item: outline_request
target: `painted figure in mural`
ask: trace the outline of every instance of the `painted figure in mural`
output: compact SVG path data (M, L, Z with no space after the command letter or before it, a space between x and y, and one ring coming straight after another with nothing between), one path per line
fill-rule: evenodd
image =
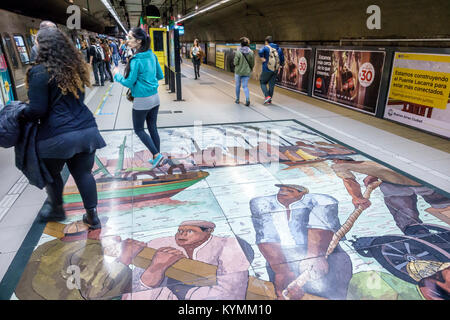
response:
M445 263L438 271L429 275L425 275L420 280L418 284L418 288L423 297L428 300L450 300L450 263Z
M23 273L20 281L15 291L16 296L21 300L87 300L112 299L126 292L130 292L132 283L132 270L126 265L117 260L105 260L104 251L113 250L121 240L118 236L103 236L108 229L106 225L106 218L102 216L101 221L103 229L91 230L81 221L65 226L63 236L40 245L33 253ZM79 276L79 282L74 279ZM72 286L68 286L69 281ZM71 277L75 280L73 283ZM75 269L79 270L78 274Z
M445 197L429 187L426 187L392 170L372 161L357 161L347 156L334 158L332 168L338 177L342 178L345 186L351 197L355 207L361 206L365 209L371 205L370 200L364 198L361 191L361 187L353 173L358 173L368 175L364 180L365 187L376 180L381 180L380 189L384 196L384 201L400 230L406 235L410 234L408 227L423 223L419 216L419 212L417 206L417 196L420 195L427 203L431 205L431 210L445 214L450 211L450 198ZM415 230L414 234L418 233Z
M346 299L348 286L352 275L352 263L347 253L338 245L335 251L326 259L325 254L334 234L340 227L338 216L338 201L330 196L322 194L310 194L307 188L300 186L279 184L280 191L275 195L255 198L250 201L250 208L252 215L252 219L256 234L256 244L268 263L268 271L270 280L274 282L276 293L279 299L282 299L282 291L301 274L307 270L314 275L302 288L302 292L298 292L292 296L298 299L306 293L329 299Z
M140 278L140 283L145 289L139 292L135 291L131 294L125 294L121 299L128 300L132 299L141 300L240 300L245 299L249 276L248 269L250 265L236 238L232 237L220 237L211 235L215 228L215 224L207 221L186 221L181 223L175 236L165 237L152 240L146 244L138 241L131 241L123 248L121 262L128 265L146 246L157 250L150 264L142 274ZM183 258L187 258L217 266L217 284L208 286L198 286L188 285L165 276L167 269Z

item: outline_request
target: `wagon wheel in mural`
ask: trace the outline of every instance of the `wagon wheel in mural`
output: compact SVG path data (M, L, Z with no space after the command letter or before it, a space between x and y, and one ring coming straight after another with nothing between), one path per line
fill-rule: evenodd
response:
M407 235L411 236L415 236L432 243L439 243L443 246L439 245L442 249L442 246L446 247L446 251L450 253L450 228L444 226L429 224L417 224L407 228Z
M419 261L450 262L450 253L436 245L419 238L415 238L407 236L382 236L374 239L369 250L371 254L384 268L397 277L405 281L415 284L418 282L408 273L407 266L409 262Z

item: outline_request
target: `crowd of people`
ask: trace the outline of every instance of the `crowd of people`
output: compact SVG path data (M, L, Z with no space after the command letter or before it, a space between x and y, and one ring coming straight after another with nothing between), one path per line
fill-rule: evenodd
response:
M97 37L95 38L90 38L89 41L83 39L81 46L81 51L86 62L91 65L94 74L95 84L92 86L104 86L105 81L114 82L113 76L111 70L114 67L118 67L120 62L123 64L127 64L127 58L131 57L132 53L125 40L119 39L120 40L115 40Z

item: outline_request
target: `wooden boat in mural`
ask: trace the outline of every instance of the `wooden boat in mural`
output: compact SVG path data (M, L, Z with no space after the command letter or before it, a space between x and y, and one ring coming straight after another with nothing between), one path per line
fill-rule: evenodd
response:
M124 153L126 140L126 136L123 142L119 148L119 156L114 173L113 175L98 157L94 158L98 168L93 172L94 176L98 174L103 174L100 178L96 179L98 198L98 208L107 207L112 207L131 203L135 204L140 202L168 198L172 197L187 188L206 178L210 173L203 171L186 171L183 167L179 168L182 173L173 174L173 170L169 170L168 173L157 174L156 171L149 168L124 168ZM66 211L80 210L84 209L81 196L76 185L70 185L65 187L63 197ZM141 180L140 176L145 176Z
M172 197L183 190L206 178L210 173L203 171L195 171L178 174L174 174L159 176L157 178L137 180L119 180L113 179L107 182L101 182L97 183L98 201L98 207L109 207L115 205L126 204ZM70 186L65 188L64 193L64 197L65 209L69 211L83 209L83 205L81 197L76 186Z

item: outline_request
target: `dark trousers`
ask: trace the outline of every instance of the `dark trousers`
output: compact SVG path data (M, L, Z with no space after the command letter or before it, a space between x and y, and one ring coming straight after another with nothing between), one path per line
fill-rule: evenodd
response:
M195 77L197 80L197 77L200 77L200 70L201 60L199 59L194 59L196 58L192 59L194 67Z
M149 110L135 110L134 108L132 114L134 131L139 138L143 143L149 150L153 155L160 153L160 138L157 129L157 118L159 107L159 105ZM149 134L146 133L144 129L144 124L146 121Z
M264 97L269 97L267 96L273 97L274 89L277 77L277 72L268 71L263 71L260 76L260 83L262 91L263 91ZM267 83L269 86L268 90L267 88Z
M384 181L380 186L380 189L384 196L384 201L400 230L405 233L406 230L409 226L423 223L419 216L419 211L417 207L418 199L418 194L430 205L434 208L444 208L450 205L450 198L443 196L432 189L424 186L415 187L392 184Z
M100 84L104 85L105 76L104 72L103 61L99 61L101 62L93 62L93 70L95 81L96 84ZM100 79L99 77L100 74Z
M103 61L103 64L105 72L105 79L107 74L111 82L113 82L113 77L112 75L110 62L106 61Z
M64 184L60 173L66 163L71 174L74 179L81 196L85 209L92 209L97 207L97 201L98 203L96 183L92 174L92 170L95 159L95 152L90 153L79 153L69 159L52 159L48 158L42 159L50 173L54 181L46 187L52 192L53 201L57 202L53 205L59 205L63 204L63 192Z

